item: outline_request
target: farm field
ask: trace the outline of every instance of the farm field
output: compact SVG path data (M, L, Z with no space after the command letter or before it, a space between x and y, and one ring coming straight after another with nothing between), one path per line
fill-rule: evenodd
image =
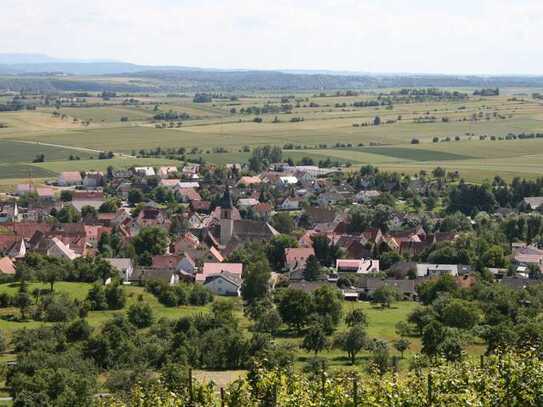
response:
M44 154L47 161L57 161L68 160L71 155L76 155L83 159L89 159L93 154L85 151L75 151L71 149L61 148L48 146L36 143L27 143L4 140L0 140L0 162L3 163L32 162L38 154Z
M301 93L286 98L276 94L245 95L238 98L220 97L208 103L193 103L191 95L126 95L108 100L90 95L82 106L40 107L34 111L0 112L0 122L8 126L0 129L0 186L13 184L15 179L27 178L32 168L32 176L38 178L52 177L62 170L104 169L108 166L159 165L167 162L118 158L101 162L88 159L103 151L136 155L141 150L176 148L197 149L198 153L187 156L221 165L230 162L245 162L250 156L250 152L241 152L244 146L251 148L261 145L290 145L297 149L284 150L283 157L297 161L306 156L317 162L328 158L351 163L352 169L369 164L408 174L441 166L452 171L458 171L466 181L481 182L499 175L510 181L515 176L533 178L543 175L543 138L504 141L499 139L511 134L543 134L543 103L529 96L532 89L503 89L501 95L492 97L470 96L462 100L436 100L361 107L360 103L372 102L393 89L368 90L357 96L317 95ZM175 123L153 122L152 117L156 111L187 113L191 119ZM46 163L36 164L31 162L38 153L45 153ZM133 105L123 103L130 96L139 102ZM288 114L280 108L287 103L292 107ZM79 156L81 161L66 161L70 155ZM471 95L474 89L455 89ZM378 115L381 125L372 125ZM263 122L254 122L255 117L261 118ZM227 152L214 152L218 147ZM126 117L128 122L121 122L121 117ZM163 124L168 128L156 128ZM414 138L419 144L411 144Z

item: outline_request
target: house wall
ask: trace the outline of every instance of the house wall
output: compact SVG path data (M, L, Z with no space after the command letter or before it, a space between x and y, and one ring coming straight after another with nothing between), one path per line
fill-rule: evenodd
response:
M211 292L218 295L235 296L239 295L238 291L238 287L230 282L222 278L216 278L209 282L203 285L208 288Z

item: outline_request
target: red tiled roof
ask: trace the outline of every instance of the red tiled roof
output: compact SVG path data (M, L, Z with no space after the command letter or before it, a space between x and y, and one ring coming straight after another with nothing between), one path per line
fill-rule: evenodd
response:
M66 171L68 172L63 172L59 175L62 177L67 181L81 181L81 175L79 172L75 171Z
M0 258L0 273L5 274L15 274L16 271L15 268L14 262L8 257L2 257L4 258Z
M336 265L338 268L345 269L352 269L357 270L360 266L362 260L352 259L339 259L336 261Z
M241 277L243 269L243 263L204 263L203 269L201 273L196 274L196 281L205 281L207 277L225 272L231 273L240 277Z
M255 211L259 213L268 213L272 211L273 209L273 207L268 203L263 203L261 202L254 207Z
M285 248L285 258L287 264L293 264L307 261L308 258L315 255L315 252L313 248Z
M175 268L179 262L183 258L180 256L162 255L152 256L152 268L161 269Z

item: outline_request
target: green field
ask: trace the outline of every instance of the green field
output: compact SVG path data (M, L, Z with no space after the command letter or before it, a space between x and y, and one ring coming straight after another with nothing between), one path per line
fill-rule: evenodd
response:
M34 143L26 143L4 140L0 140L0 163L30 162L35 159L38 154L44 154L46 161L51 161L68 160L71 155L76 155L83 159L88 158L94 154L83 151L76 151L69 149L47 146Z
M0 179L27 179L40 178L53 177L57 174L49 170L32 165L24 164L0 164Z
M168 97L164 95L134 96L141 104L134 106L122 104L127 95L106 102L96 97L88 97L89 107L62 107L58 111L65 118L53 117L54 107L44 107L34 111L0 113L0 121L9 126L0 130L0 137L5 147L0 153L0 163L29 164L38 148L43 148L47 163L37 168L58 172L67 169L87 169L91 166L63 161L72 153L84 159L97 154L80 148L129 154L139 149L197 147L206 161L218 164L246 161L250 154L240 152L243 146L294 144L303 148L284 152L284 156L298 160L306 155L318 161L328 158L348 161L355 165L373 164L383 168L408 173L429 170L439 165L451 170L458 170L466 180L478 182L500 175L507 179L517 176L532 178L542 175L543 139L491 141L490 137L503 137L510 133L543 133L543 104L527 96L530 89L504 89L499 97L471 97L462 101L429 101L374 107L354 107L353 102L376 99L378 91L368 91L357 96L317 96L301 93L288 101L294 106L291 113L261 113L262 123L254 122L255 113L240 113L244 109L279 106L283 103L278 95L258 95L241 97L237 100L217 99L210 103L192 103L192 97ZM151 120L156 107L160 111L186 112L192 116L179 127L157 129ZM22 170L0 173L0 179L23 177ZM15 141L48 143L55 146L24 145ZM228 152L219 154L212 152L215 147L223 147ZM375 116L380 116L382 125L371 125ZM435 136L441 141L449 137L450 142L432 143ZM432 117L431 122L420 122L420 117ZM293 117L302 117L304 121L290 122ZM413 138L419 139L420 144L410 144ZM487 140L479 141L479 136L487 136ZM119 122L124 115L129 122ZM89 120L91 124L83 125L82 120ZM318 148L326 143L327 149Z

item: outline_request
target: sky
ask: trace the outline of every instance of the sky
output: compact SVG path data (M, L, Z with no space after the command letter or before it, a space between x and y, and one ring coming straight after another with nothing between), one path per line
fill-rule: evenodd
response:
M543 74L543 0L247 0L0 0L0 53L41 53L60 58L89 59L110 59L148 65L171 65L216 68L264 69L307 69L391 73L506 74Z

